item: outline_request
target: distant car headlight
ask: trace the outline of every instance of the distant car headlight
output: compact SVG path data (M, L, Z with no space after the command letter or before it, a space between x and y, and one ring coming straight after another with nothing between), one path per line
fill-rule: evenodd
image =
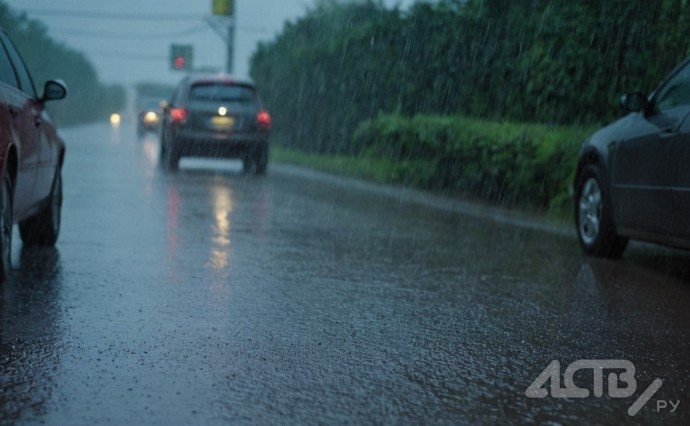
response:
M159 118L157 113L152 111L148 111L144 116L144 122L147 124L155 124L157 123Z
M121 118L120 114L116 113L112 113L110 117L110 121L111 125L115 126L119 126L121 122Z

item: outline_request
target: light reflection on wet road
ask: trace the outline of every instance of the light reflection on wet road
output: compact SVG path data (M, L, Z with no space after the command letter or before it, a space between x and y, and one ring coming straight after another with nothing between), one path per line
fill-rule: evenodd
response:
M181 172L170 176L157 168L157 141L152 135L136 141L132 127L90 126L63 131L69 149L64 173L65 197L62 235L56 250L23 250L15 243L11 280L0 287L0 423L92 424L479 423L551 422L556 423L688 423L690 262L685 253L634 244L620 263L583 259L573 237L545 231L527 219L527 227L480 218L497 214L404 190L374 186L273 164L267 177L243 176L234 162L183 160ZM637 367L638 395L657 377L665 380L662 388L634 419L626 414L635 398L527 399L524 390L554 358L564 366L578 359L611 359L630 359ZM656 412L656 399L681 400L676 413ZM576 376L579 386L591 388L591 375ZM510 215L508 222L525 222Z

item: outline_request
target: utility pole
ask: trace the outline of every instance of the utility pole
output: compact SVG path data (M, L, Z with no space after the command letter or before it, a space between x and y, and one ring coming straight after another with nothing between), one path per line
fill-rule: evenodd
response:
M227 53L226 72L232 75L234 63L233 59L234 57L235 16L234 9L235 0L212 0L212 17L206 20L209 24L221 37L225 42L227 46Z
M228 18L227 39L227 59L226 70L229 75L233 73L234 44L235 30L235 15L234 13Z

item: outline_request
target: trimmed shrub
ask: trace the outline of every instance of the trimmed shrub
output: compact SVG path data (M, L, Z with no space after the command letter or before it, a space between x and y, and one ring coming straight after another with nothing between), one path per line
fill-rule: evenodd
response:
M397 115L383 115L358 125L353 138L352 147L358 155L389 159L395 161L397 166L393 179L429 189L440 189L478 197L491 202L530 209L562 211L570 202L570 192L575 164L580 145L591 130L582 128L510 122L494 122L463 117L415 116L410 118Z

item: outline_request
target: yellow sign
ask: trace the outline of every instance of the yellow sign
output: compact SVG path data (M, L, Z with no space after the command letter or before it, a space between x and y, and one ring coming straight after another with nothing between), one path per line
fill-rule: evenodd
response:
M212 9L214 10L212 11L213 15L222 16L230 16L234 14L234 0L213 0Z

